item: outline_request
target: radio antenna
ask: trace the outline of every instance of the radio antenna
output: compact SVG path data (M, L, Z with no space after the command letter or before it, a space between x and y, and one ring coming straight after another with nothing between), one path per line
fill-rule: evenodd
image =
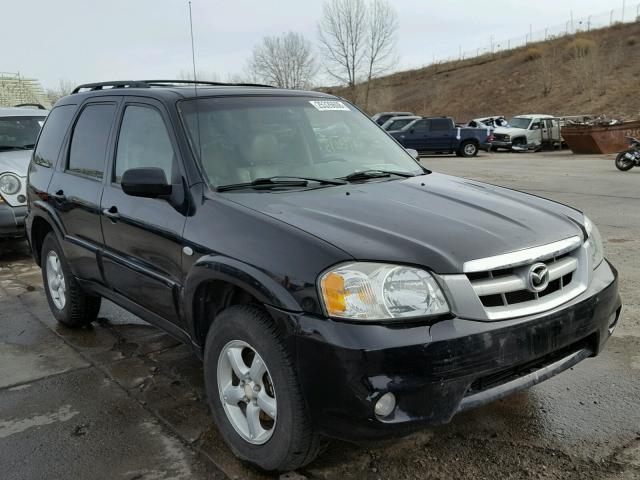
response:
M190 33L191 43L192 63L193 71L194 89L196 101L196 118L197 130L198 150L198 154L201 161L201 146L200 125L199 114L198 93L196 73L195 51L194 42L193 26L192 17L192 5L190 0L188 1L189 17Z

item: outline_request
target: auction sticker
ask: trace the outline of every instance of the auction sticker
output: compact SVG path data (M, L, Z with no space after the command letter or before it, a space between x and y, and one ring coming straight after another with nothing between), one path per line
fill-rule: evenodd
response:
M344 103L340 101L328 100L321 100L319 101L309 101L317 110L322 111L351 111Z

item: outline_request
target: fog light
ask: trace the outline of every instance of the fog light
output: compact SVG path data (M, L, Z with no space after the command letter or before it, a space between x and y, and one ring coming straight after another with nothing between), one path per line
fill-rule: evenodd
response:
M375 412L377 416L385 417L392 413L395 408L396 404L396 399L394 394L390 392L385 393L387 394L382 395L375 405Z

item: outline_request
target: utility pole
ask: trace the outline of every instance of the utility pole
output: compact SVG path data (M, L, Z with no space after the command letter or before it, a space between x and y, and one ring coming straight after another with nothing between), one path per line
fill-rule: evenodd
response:
M623 0L622 3L622 7L621 22L624 22L625 9L626 5L626 0Z
M614 12L613 8L610 12L610 27L613 23L613 16Z
M573 11L571 9L570 13L571 25L571 31L574 32L575 32L574 25Z

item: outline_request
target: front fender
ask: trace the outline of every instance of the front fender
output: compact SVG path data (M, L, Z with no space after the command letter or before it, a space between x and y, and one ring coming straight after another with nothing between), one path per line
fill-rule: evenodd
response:
M244 289L263 304L287 311L298 312L302 310L297 301L285 286L273 277L252 266L232 258L220 255L211 254L204 256L197 260L191 268L185 280L183 292L184 297L185 313L188 318L193 318L194 299L199 287L206 282L215 281L224 281Z

